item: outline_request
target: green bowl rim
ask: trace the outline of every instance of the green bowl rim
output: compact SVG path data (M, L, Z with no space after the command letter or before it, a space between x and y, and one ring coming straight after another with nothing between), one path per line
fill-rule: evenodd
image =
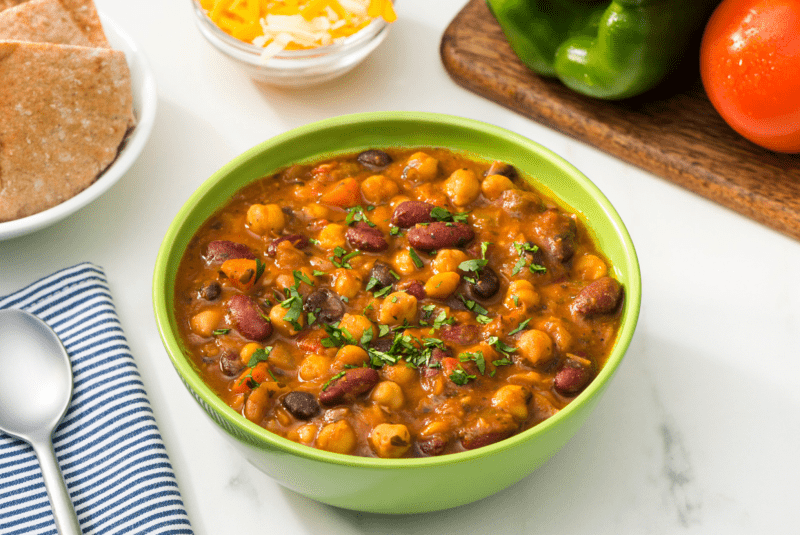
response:
M559 155L526 137L501 127L473 119L430 112L385 111L341 115L298 127L273 137L251 148L228 162L201 184L183 205L168 228L158 252L153 275L153 305L159 333L174 368L188 388L229 425L263 447L318 461L335 464L368 468L399 469L465 462L492 455L516 446L550 430L601 392L605 388L619 365L629 346L637 324L641 303L641 275L636 251L624 223L607 198L589 178ZM385 126L390 122L444 125L483 133L523 147L560 170L575 181L593 197L606 215L623 247L630 279L625 284L626 299L622 315L622 327L617 335L617 341L604 367L586 389L557 414L531 428L499 442L473 450L435 457L394 459L373 458L327 452L297 443L273 433L251 422L225 404L201 379L169 329L171 312L167 308L165 275L173 244L189 214L210 189L238 168L267 151L270 147L298 138L351 124Z

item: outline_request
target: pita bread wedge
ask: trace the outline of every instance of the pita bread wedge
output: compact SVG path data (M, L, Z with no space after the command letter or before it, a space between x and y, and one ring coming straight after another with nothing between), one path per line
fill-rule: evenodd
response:
M0 0L0 11L10 8L23 3L28 0Z
M93 0L28 0L28 1L0 12L0 39L77 45L89 47L103 47L110 48L97 13Z
M111 49L13 41L0 41L0 127L0 222L16 219L40 212L67 200L85 189L113 162L133 118L130 74L124 53Z

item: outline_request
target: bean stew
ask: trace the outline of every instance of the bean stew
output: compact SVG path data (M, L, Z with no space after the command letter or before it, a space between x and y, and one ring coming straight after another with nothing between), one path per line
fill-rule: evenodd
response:
M302 444L338 453L387 458L432 456L474 449L505 439L554 415L585 389L601 369L616 340L625 291L579 217L529 185L510 162L485 162L443 149L374 149L309 165L294 165L244 187L192 237L177 272L175 313L183 343L204 380L231 408L267 430Z

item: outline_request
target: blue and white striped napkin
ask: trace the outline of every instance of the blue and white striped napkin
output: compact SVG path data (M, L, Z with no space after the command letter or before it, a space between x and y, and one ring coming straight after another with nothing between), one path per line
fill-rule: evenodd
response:
M58 272L0 300L0 309L17 308L33 313L51 326L60 337L69 354L75 378L72 401L65 417L53 436L56 455L84 534L192 534L191 528L173 471L138 371L118 319L104 272L95 265L84 263ZM56 534L56 528L36 455L27 443L0 432L0 535Z

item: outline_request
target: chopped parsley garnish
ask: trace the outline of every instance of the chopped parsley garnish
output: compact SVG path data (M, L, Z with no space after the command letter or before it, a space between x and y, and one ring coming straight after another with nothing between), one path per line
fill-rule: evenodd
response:
M327 275L327 273L323 271L319 270L315 270L311 273L315 276L322 276Z
M413 248L409 248L409 254L414 264L418 269L422 269L424 267L424 263Z
M346 225L351 225L357 222L363 222L367 223L371 227L375 227L375 224L370 221L366 216L364 212L365 209L361 205L347 209L348 213L345 219ZM374 206L368 206L366 210L370 211L374 209Z
M219 336L224 335L229 333L231 329L227 328L223 328L221 329L217 329L212 332L213 337L214 336Z
M488 343L492 346L499 352L505 356L508 356L509 354L517 351L517 348L505 344L496 336L492 336L487 339L487 343Z
M529 318L524 321L520 323L519 324L515 329L508 333L509 337L510 336L522 331L522 330L526 329L531 319L532 318Z
M273 348L272 346L267 346L264 348L260 348L254 351L247 365L249 367L253 367L260 362L267 362Z
M527 260L525 254L526 252L534 254L539 251L539 247L535 244L527 243L513 242L513 246L520 257L517 261L512 271L512 275L517 275L524 267ZM547 271L545 266L532 263L528 266L531 273L544 273Z
M342 246L338 246L333 250L334 256L328 258L333 263L335 267L340 268L352 269L352 267L349 263L350 259L361 254L361 251L357 250L348 253Z
M442 207L436 206L431 210L431 217L437 221L441 221L466 222L468 217L469 212L452 213L448 210Z
M482 376L485 372L485 359L482 351L477 351L475 352L466 352L459 354L459 360L462 362L467 362L471 361L475 362L477 368Z
M488 260L485 258L488 247L492 242L481 242L481 259L473 259L464 261L459 264L458 269L462 271L475 273L474 277L469 277L465 276L464 279L472 283L476 283L480 275L480 270L488 264Z
M497 367L501 366L512 365L513 361L507 358L503 358L492 361L492 364Z
M469 381L477 378L477 376L468 374L461 366L452 372L449 377L451 381L457 385L461 386L466 385Z
M390 225L390 229L389 231L390 235L394 236L398 236L402 232L402 228L392 225Z
M326 324L322 325L328 336L328 337L321 339L320 343L325 347L340 347L344 345L357 345L358 342L347 329L342 329L338 327L339 323L338 321L337 323L332 325Z
M475 301L466 298L463 294L459 294L458 297L464 304L469 310L474 312L478 315L483 315L488 317L488 310L481 305Z
M298 321L302 314L303 310L303 300L298 290L300 284L303 282L311 283L310 279L301 271L295 270L293 273L295 283L292 287L285 290L289 297L280 302L280 306L288 310L283 319L291 324L294 329L299 331L303 328Z
M322 385L322 390L324 391L335 381L343 377L346 373L347 372L342 371L331 377L327 382Z
M257 258L255 261L256 263L256 267L255 278L253 281L254 285L255 284L265 271L266 265L262 260Z

